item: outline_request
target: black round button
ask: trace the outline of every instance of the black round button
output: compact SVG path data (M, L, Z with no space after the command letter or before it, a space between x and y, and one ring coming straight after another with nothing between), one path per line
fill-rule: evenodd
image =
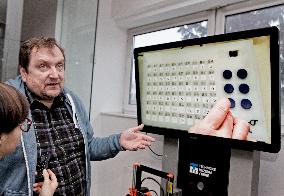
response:
M242 99L241 102L241 107L245 109L250 109L252 106L252 104L250 100L248 99Z
M233 85L229 84L226 84L224 87L224 91L227 93L231 93L235 90L234 89Z
M239 69L237 72L237 76L241 79L245 79L246 78L248 74L246 70L244 69Z
M249 86L246 84L240 84L239 87L239 91L244 94L247 94L249 91Z
M234 108L235 107L235 103L234 99L230 98L228 98L231 104L230 108Z
M224 70L223 73L223 77L226 79L230 79L232 76L232 72L229 70Z

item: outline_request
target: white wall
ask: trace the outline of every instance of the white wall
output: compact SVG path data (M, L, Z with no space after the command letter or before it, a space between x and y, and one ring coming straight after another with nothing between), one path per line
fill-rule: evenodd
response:
M136 27L147 24L155 22L173 18L198 12L211 9L243 1L244 0L190 0L150 0L146 1L136 0L112 0L112 17L116 20L117 24L123 27L130 28Z
M115 22L111 17L111 0L105 0L99 2L96 42L95 49L95 60L93 80L93 87L92 106L91 119L95 120L96 122L94 125L97 129L100 135L100 128L96 121L101 111L113 111L122 112L123 93L124 89L123 83L124 79L124 69L126 50L126 30L118 28Z
M158 20L166 16L161 14L156 10L147 12L147 8L151 7L151 3L157 7L161 6L163 1L165 6L168 3L172 10L175 10L174 4L180 5L187 1L163 0L142 1L136 0L106 0L100 1L99 8L97 35L97 40L95 50L95 57L96 61L94 75L91 119L93 123L96 135L101 136L105 136L136 125L136 119L102 114L100 112L109 111L122 112L122 106L123 97L124 87L124 69L126 50L126 28L144 24L151 20ZM132 168L132 163L136 160L144 162L150 166L161 168L161 160L157 160L147 149L146 151L134 153L128 152L122 152L116 158L101 162L94 162L92 165L93 170L92 177L92 195L99 196L111 196L124 195L131 184ZM278 155L274 155L263 153L261 155L259 187L258 196L277 196L284 195L283 185L280 183L284 182L284 176L281 171L284 164L283 155L283 149ZM233 153L234 169L230 168L235 174L240 173L242 178L246 178L243 166L249 155L245 153L243 158L241 150ZM218 1L200 0L191 2L196 5L211 6L215 3L226 3L229 1ZM233 196L238 195L238 187L243 187L247 188L247 181L243 181L238 184L232 184L234 192ZM154 146L157 151L162 151L162 139L159 139ZM173 17L180 14L169 11ZM257 186L249 188L257 189ZM140 16L144 13L144 18Z
M132 184L132 175L133 163L139 163L160 170L162 169L162 159L153 155L149 150L141 150L136 152L132 152L128 151L119 153L115 158L103 161L97 162L92 162L92 182L91 195L98 196L112 196L125 195L128 191ZM137 122L135 118L112 115L106 114L102 114L101 117L102 125L102 129L103 135L109 135L126 129L130 127L136 126ZM156 137L157 141L152 146L153 150L159 153L163 154L163 142L162 137ZM154 190L158 191L157 186L153 186L153 182L151 182Z
M97 27L95 51L95 61L93 77L93 90L91 110L91 122L93 122L93 127L96 136L106 136L111 133L116 132L129 126L136 124L132 121L127 119L119 119L115 121L111 118L107 120L99 114L104 111L116 111L121 113L122 109L123 95L123 80L126 45L126 30L118 28L111 16L111 0L99 1L99 5ZM117 175L123 175L126 179L128 175L123 172L123 167L121 167L121 162L119 158L114 159L101 162L92 162L92 184L91 195L97 195L95 196L106 195L110 191L114 191L108 195L121 195L123 194L115 194L122 189L115 183L121 183ZM121 171L112 176L112 171ZM128 184L131 182L124 182Z
M111 0L99 1L99 6L98 17L95 52L95 59L94 76L91 117L96 136L106 136L110 134L119 132L130 127L136 126L136 119L125 117L102 114L100 112L110 112L108 111L122 113L123 98L124 90L124 81L126 46L127 34L126 29L119 28L111 16ZM131 187L132 173L132 163L137 162L159 169L161 169L161 159L158 159L152 155L148 149L144 151L134 152L121 152L116 158L100 162L92 162L92 182L91 195L100 196L124 195L128 192L128 188ZM153 147L155 151L162 153L162 140L160 137Z

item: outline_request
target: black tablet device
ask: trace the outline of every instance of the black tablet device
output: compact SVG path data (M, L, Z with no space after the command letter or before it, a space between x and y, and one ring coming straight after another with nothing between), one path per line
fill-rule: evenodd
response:
M138 48L134 49L136 85L138 124L144 123L144 132L166 135L170 137L189 137L203 141L214 140L230 143L234 147L243 149L276 152L280 151L280 84L278 31L277 27L266 28L218 35ZM250 123L250 132L247 140L238 140L198 134L188 134L187 130L193 125L205 117L218 99L228 97L231 103L231 111L233 115Z

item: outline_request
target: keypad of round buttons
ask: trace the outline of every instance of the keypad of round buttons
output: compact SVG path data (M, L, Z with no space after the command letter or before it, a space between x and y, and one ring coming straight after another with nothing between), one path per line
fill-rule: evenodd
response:
M245 83L241 83L238 88L239 92L242 94L248 94L250 90L250 89L249 85ZM239 69L236 74L237 78L241 79L242 80L246 79L248 75L248 73L246 69ZM248 98L246 99L242 99L240 103L240 106L244 109L249 109L252 107L252 103ZM234 91L234 85L229 83L226 83L224 86L224 91L228 94L232 94ZM224 79L229 81L233 76L233 72L230 70L224 70L223 73L223 77ZM231 108L234 108L236 105L235 101L231 96L229 99L231 103Z

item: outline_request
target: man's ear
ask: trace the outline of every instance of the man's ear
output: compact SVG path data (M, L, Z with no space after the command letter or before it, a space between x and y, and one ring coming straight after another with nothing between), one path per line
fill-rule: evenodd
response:
M26 69L21 66L20 65L20 69L19 70L22 77L23 82L26 82L27 74L28 74Z

